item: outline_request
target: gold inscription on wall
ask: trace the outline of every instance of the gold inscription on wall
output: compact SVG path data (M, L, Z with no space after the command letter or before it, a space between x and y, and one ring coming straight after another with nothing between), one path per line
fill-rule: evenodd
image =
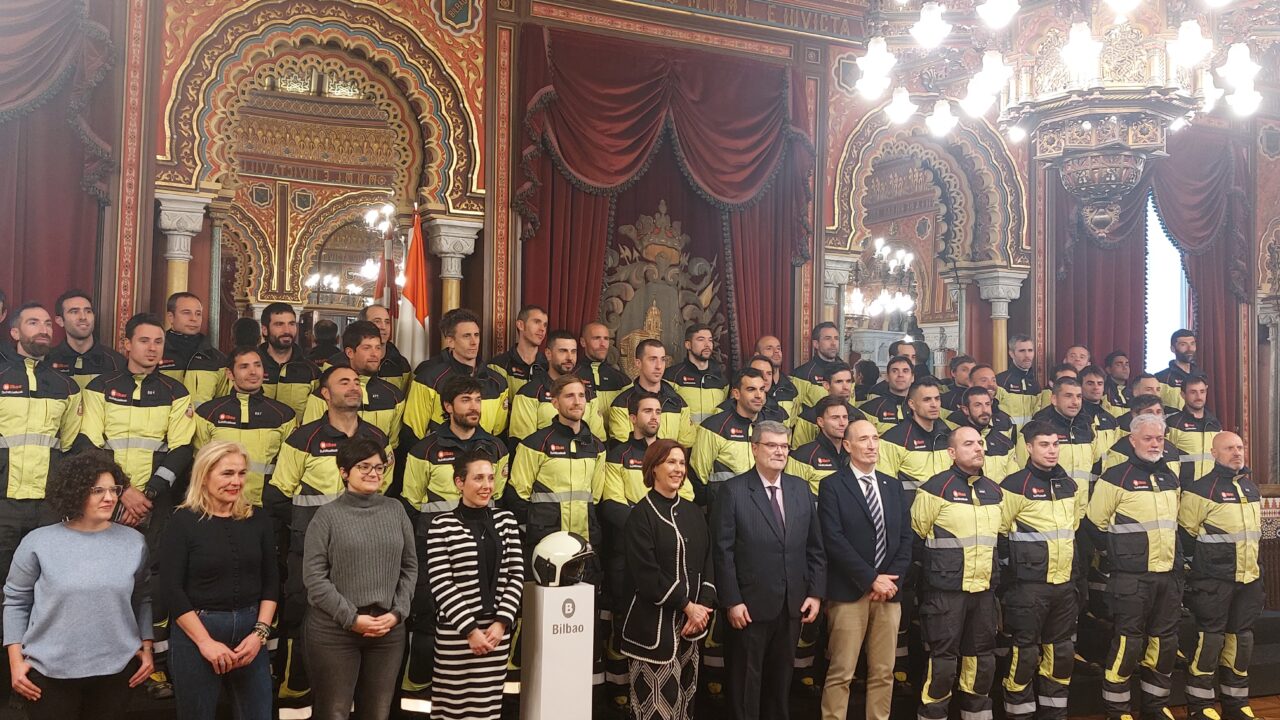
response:
M700 14L741 20L793 30L809 34L845 39L856 39L863 34L863 22L861 17L844 15L782 2L772 2L768 0L631 0L639 4L654 7L674 7Z

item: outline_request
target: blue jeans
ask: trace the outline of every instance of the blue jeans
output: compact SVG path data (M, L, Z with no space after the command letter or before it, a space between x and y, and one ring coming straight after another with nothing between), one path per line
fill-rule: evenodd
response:
M214 720L219 699L224 686L228 692L235 720L272 720L272 690L268 652L265 645L249 665L221 675L215 673L210 663L204 659L194 641L174 621L171 631L169 664L173 682L178 716L184 720ZM234 650L245 637L252 633L259 612L255 606L231 611L195 611L211 638Z

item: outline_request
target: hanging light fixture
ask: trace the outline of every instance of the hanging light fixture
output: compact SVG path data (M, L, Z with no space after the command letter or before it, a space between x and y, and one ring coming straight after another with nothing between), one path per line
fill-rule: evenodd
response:
M884 37L874 37L868 43L866 54L854 60L862 75L855 84L855 88L865 99L877 99L887 90L890 84L890 71L896 63L896 57L888 51L886 42Z
M1234 88L1247 85L1251 87L1254 78L1260 70L1260 66L1251 59L1249 46L1245 43L1235 43L1228 48L1227 59L1225 63L1217 69L1217 73L1226 83Z
M944 5L934 2L926 2L921 6L920 19L910 27L910 33L920 45L926 49L931 49L940 45L952 29L952 25L943 20L943 15L946 9Z
M919 106L911 101L909 93L906 88L900 87L894 90L892 102L885 109L886 114L893 125L902 124L909 121Z
M1177 38L1168 43L1169 55L1175 65L1185 68L1190 68L1199 64L1212 51L1212 41L1208 38L1203 36L1198 20L1191 19L1183 22L1179 26Z
M1123 24L1128 21L1128 17L1140 4L1142 0L1106 0L1106 4L1116 13L1115 23L1119 24Z
M933 111L925 120L926 125L934 137L945 137L956 125L959 119L952 113L950 102L944 99L940 99L935 103Z
M975 9L979 16L988 27L994 30L1002 29L1010 23L1020 8L1018 0L987 0Z
M1102 48L1102 43L1094 39L1088 24L1084 22L1077 22L1071 26L1068 36L1068 42L1062 49L1062 57L1070 75L1072 84L1077 87L1084 87L1098 78L1098 63Z
M975 76L968 81L966 95L959 102L963 111L972 118L984 116L995 100L995 96L986 91L985 84L981 78Z

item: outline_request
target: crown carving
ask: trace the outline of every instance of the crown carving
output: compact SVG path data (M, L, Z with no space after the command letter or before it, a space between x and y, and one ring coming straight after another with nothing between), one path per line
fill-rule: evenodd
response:
M653 216L641 215L635 224L619 227L620 234L631 239L640 251L641 256L650 261L656 263L659 257L664 258L669 265L678 263L683 249L690 241L690 236L681 232L681 221L672 221L667 213L667 206L665 200L660 200L658 210Z

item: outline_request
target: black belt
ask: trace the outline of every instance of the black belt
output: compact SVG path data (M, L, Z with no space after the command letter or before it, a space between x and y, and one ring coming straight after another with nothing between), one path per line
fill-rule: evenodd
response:
M377 605L368 605L357 608L357 613L360 614L376 617L386 614L391 611Z

